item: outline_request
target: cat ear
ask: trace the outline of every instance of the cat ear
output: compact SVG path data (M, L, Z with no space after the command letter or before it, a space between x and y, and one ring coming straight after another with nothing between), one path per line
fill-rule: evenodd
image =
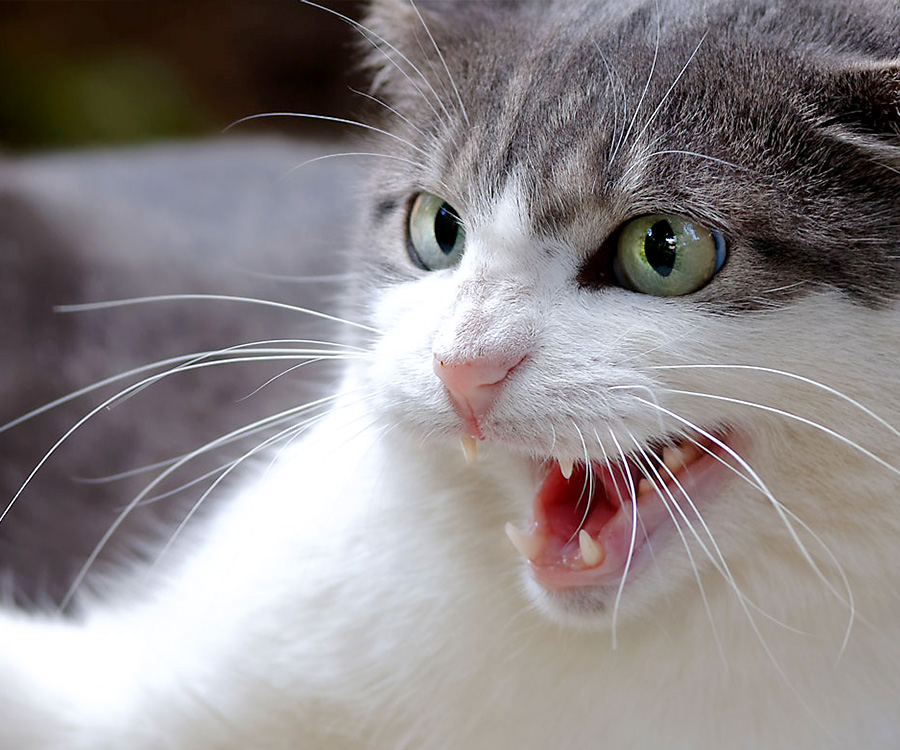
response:
M373 91L382 91L390 98L396 99L406 87L404 81L415 80L421 75L416 73L424 47L422 39L426 39L434 22L427 2L411 2L407 0L370 0L360 30L365 38L363 45L363 67L371 74Z
M464 79L469 68L472 40L492 37L490 29L496 26L505 27L509 20L522 12L521 3L514 0L492 0L488 2L468 2L464 0L370 0L361 30L367 40L364 44L364 64L374 78L374 89L383 91L389 99L418 97L421 105L424 91L431 96L455 96L456 83L447 87L447 79L453 78L458 82Z
M838 69L828 71L823 93L824 116L822 124L825 128L846 133L848 140L853 138L872 139L874 143L894 147L900 145L900 59L880 62L874 61L860 62Z
M415 6L408 0L370 0L364 24L369 29L385 38L389 38L392 33L396 33L398 29L410 28L417 19L416 10L420 8L418 2Z

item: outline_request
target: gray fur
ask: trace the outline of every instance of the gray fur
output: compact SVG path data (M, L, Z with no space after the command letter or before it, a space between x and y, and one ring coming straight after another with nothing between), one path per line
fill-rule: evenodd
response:
M683 213L725 234L731 251L727 265L714 282L689 298L715 311L762 308L825 287L836 287L864 305L877 305L900 293L900 276L895 251L900 239L900 224L895 197L900 191L900 160L895 153L900 131L900 74L895 62L900 50L900 6L895 2L776 1L758 2L660 2L539 3L425 3L420 6L450 66L468 115L467 125L420 23L401 3L377 4L371 23L388 33L421 71L430 71L440 100L422 96L398 70L377 53L370 54L382 91L425 135L386 115L390 128L432 156L424 160L411 148L398 151L417 166L387 162L373 184L374 199L396 204L389 246L402 247L407 196L422 188L441 194L465 216L497 194L511 175L522 181L535 231L551 244L568 246L584 266L582 284L600 289L607 280L592 278L587 264L625 220L646 213ZM399 147L392 140L378 145L393 154ZM395 253L393 264L406 265Z

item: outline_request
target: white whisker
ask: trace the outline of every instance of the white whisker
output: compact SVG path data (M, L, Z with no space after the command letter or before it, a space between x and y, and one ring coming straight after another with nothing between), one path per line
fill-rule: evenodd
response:
M830 428L815 421L781 409L750 401L712 394L676 389L664 388L663 390L669 393L721 401L749 407L776 414L812 427L836 439L874 461L900 477L900 469L889 463L854 441ZM896 434L896 430L884 423Z
M347 325L377 334L383 333L367 325L310 309L268 300L229 295L203 294L173 294L169 295L157 295L90 303L83 303L58 306L53 310L63 313L94 311L134 305L168 301L220 301L239 302L264 306L288 311L301 313L309 316Z
M855 607L851 588L842 567L838 562L837 571L845 586L847 594L846 598L838 591L817 564L800 538L791 522L791 518L797 521L827 553L832 561L837 563L837 559L822 539L776 498L755 471L735 450L711 433L668 409L636 396L637 401L665 413L677 421L694 430L730 456L748 473L744 478L763 494L775 510L804 559L825 587L843 604L850 610L848 626L845 635L844 644L848 639L855 615ZM703 450L713 456L726 466L731 466L714 452L699 443L694 443ZM737 476L743 476L739 471Z
M454 92L461 112L467 125L471 125L467 112L458 88L454 80L446 61L429 28L414 1L415 0L409 0L419 20L434 48L447 74L447 77Z
M819 381L791 372L763 366L732 364L688 364L686 365L662 365L650 367L649 369L660 370L705 369L714 370L718 369L760 372L773 374L798 381L813 386L839 398L850 404L878 422L900 438L900 431L863 404L844 393Z
M69 605L96 560L120 526L131 513L153 489L179 468L195 458L217 448L233 437L244 433L263 424L284 418L289 415L297 415L333 401L346 393L321 398L303 405L286 410L230 432L190 452L162 472L137 495L119 514L109 527L80 568L59 606L59 611L64 611Z
M423 139L427 139L428 135L420 128L396 109L392 107L381 99L371 94L350 88L352 93L370 100L378 104L393 114L400 119L419 134Z
M651 483L653 489L660 498L671 519L688 557L698 586L705 611L710 624L719 654L726 667L728 663L697 564L687 539L676 517L674 509L677 509L685 524L708 557L715 562L678 503L676 499L654 465L646 450L630 431L626 430L631 440L637 447L643 458L643 462L635 456L643 474ZM687 497L687 493L681 488L682 493Z
M383 135L395 140L427 157L429 154L425 150L409 141L395 134L377 127L358 121L337 117L307 113L283 112L267 112L245 116L235 121L226 127L222 132L227 132L233 128L250 121L280 117L318 120L354 126Z
M674 90L695 58L701 47L710 33L708 29L703 35L686 62L667 91L666 91L656 108L644 124L643 128L637 136L636 140L640 141L659 113L667 100Z
M630 134L634 126L652 82L658 59L660 49L661 35L661 15L658 0L656 0L656 13L657 17L656 30L656 39L653 58L647 79L630 122L619 143L610 158L610 166L614 161L619 151L627 142Z
M608 428L610 436L623 463L622 471L628 485L631 497L632 514L631 529L631 537L624 571L616 595L613 612L612 643L613 651L617 646L617 616L626 579L631 566L636 545L637 521L638 517L637 510L637 492L629 472L624 465L626 456L612 429Z
M347 16L325 6L320 5L310 0L300 0L303 4L308 5L333 15L352 26L404 76L426 103L438 119L442 119L429 97L421 89L407 72L372 39L376 40L390 49L414 71L434 96L438 104L449 121L450 115L441 98L431 85L426 76L398 49L383 37L359 22Z

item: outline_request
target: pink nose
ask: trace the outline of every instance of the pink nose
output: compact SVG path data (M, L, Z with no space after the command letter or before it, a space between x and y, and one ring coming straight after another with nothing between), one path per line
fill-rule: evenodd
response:
M482 437L478 423L490 410L510 372L523 360L525 356L513 357L487 356L469 360L444 362L435 354L433 364L434 370L446 387L452 404L462 419L469 434L478 438Z

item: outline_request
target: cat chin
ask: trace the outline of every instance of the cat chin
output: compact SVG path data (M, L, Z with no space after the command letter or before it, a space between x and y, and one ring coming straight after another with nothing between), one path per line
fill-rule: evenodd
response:
M581 588L558 591L549 590L538 584L527 571L524 575L524 586L526 595L534 604L544 617L564 627L585 631L607 630L612 627L616 595L616 587Z

